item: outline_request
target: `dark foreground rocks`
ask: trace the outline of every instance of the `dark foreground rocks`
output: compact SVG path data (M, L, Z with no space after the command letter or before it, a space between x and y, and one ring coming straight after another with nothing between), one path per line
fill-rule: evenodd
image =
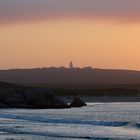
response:
M68 106L72 107L82 107L88 105L86 103L79 98L77 97L78 98L74 98L73 102Z
M69 107L67 103L65 103L62 99L61 101L58 97L57 98L51 90L44 88L34 88L26 90L26 92L24 94L24 98L26 101L31 107L32 108L38 108L38 109L42 108L46 109L44 108L67 108Z
M1 85L0 86L0 108L20 108L37 109L41 109L58 108L69 108L68 104L54 95L54 93L50 90L46 88L29 88L20 86L12 85L7 85L6 83Z
M0 108L19 108L36 109L50 109L55 108L53 109L59 108L57 109L64 108L79 107L86 106L86 103L84 102L79 98L75 98L71 104L69 105L63 100L54 95L54 93L50 90L47 88L39 87L41 88L35 87L25 87L12 84L1 82L0 83Z

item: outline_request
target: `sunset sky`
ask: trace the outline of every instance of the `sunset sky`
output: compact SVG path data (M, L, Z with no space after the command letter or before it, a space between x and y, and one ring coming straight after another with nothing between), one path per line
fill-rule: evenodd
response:
M91 66L100 68L123 69L127 69L140 70L140 4L140 0L0 0L0 69L19 68L26 68L43 67L58 66L62 65L67 66L70 61L72 60L76 66L82 67L85 66Z

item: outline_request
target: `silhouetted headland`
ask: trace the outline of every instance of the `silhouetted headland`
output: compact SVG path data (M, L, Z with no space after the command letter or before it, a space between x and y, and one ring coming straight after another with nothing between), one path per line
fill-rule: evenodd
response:
M124 70L119 70L103 69L99 69L90 67L80 68L68 68L62 67L58 68L54 67L49 67L51 68L45 68L25 69L18 69L4 70L0 70L0 81L2 81L19 84L26 85L35 85L39 86L44 85L55 87L66 86L77 86L77 87L100 85L122 85L134 84L132 85L140 84L140 71Z
M24 91L26 88L26 93L31 93L36 90L36 91L38 95L36 96L35 94L35 101L37 97L38 99L39 94L43 96L41 97L47 96L40 93L48 91L47 88L51 89L54 93L56 95L59 97L59 100L55 100L57 101L62 100L65 105L64 101L68 102L72 102L73 97L79 97L85 101L87 102L90 101L94 101L96 102L101 101L105 102L116 101L118 102L123 101L121 102L127 101L125 102L132 101L140 101L140 71L124 70L101 69L94 68L90 67L78 68L73 67L73 65L71 62L70 67L71 68L59 67L60 68L55 67L45 68L23 69L0 70L0 81L2 81L17 84L15 85L24 85ZM23 90L20 92L18 86L16 86L15 90L8 91L7 97L8 97L10 101L13 96L14 99L14 94L18 95L18 91L19 93L23 93ZM1 83L0 88L6 88L5 86L9 87L10 86L14 87L13 84L12 85L5 84L7 85ZM40 108L45 108L42 106L48 107L41 103ZM52 105L52 106L57 108L61 108L61 106L57 107L55 106L57 105ZM21 97L28 98L22 95L24 95L25 94L20 94ZM35 87L36 89L32 89L30 88ZM15 93L13 94L9 94L10 92ZM36 103L40 105L40 102ZM4 93L1 97L3 97ZM35 104L33 107L35 108ZM23 86L21 86L22 88L23 89Z
M41 87L29 87L21 86L13 84L2 82L0 82L0 108L24 108L35 109L39 109L60 108L58 109L62 108L79 107L86 106L86 104L80 99L78 97L75 103L75 99L72 104L73 104L73 106L69 106L66 102L55 95L50 89Z

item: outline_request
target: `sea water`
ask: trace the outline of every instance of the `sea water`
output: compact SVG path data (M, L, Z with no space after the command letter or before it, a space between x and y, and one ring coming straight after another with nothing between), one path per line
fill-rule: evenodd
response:
M0 140L81 140L89 140L87 139L96 140L140 140L140 103L91 103L87 106L82 108L60 109L49 109L39 110L17 109L0 109Z

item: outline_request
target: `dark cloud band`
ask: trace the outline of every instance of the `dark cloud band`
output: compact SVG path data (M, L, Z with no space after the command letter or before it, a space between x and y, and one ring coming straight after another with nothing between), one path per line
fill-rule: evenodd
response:
M140 16L140 0L1 0L0 3L0 22L10 22L19 21L38 20L42 20L51 18L70 17L84 17L103 18L109 18L119 20L127 20L134 21L139 20Z

